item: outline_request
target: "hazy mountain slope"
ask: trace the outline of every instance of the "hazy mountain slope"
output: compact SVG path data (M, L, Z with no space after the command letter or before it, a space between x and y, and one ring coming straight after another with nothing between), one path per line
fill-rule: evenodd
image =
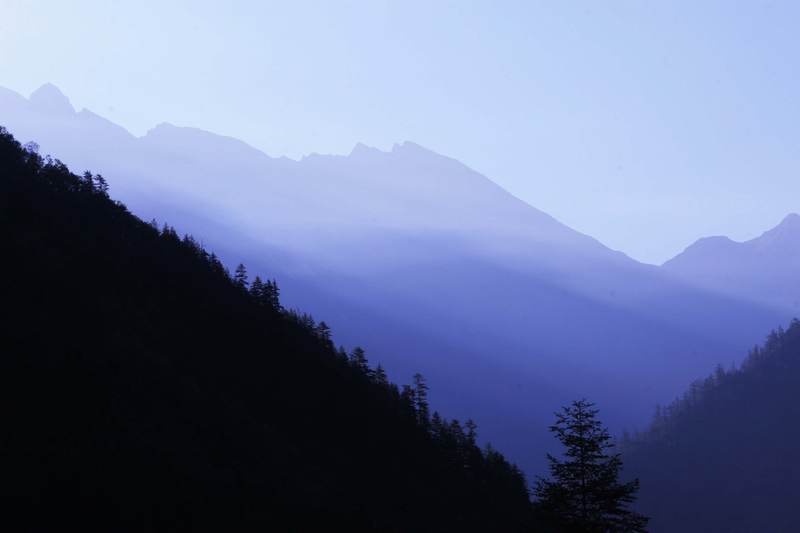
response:
M695 383L681 399L662 411L655 419L649 431L638 436L625 446L626 473L640 477L642 481L639 507L653 518L651 526L653 532L712 532L795 531L797 526L796 503L800 497L800 464L795 458L800 431L800 406L796 398L800 380L800 322L794 321L786 332L773 332L763 347L753 351L740 370L730 371L718 370L715 375Z
M45 86L29 100L10 92L0 94L0 119L24 141L35 140L77 169L91 168L106 175L114 192L140 217L165 219L216 249L229 266L243 261L253 269L272 272L279 279L287 305L299 305L331 322L338 342L361 343L398 377L419 369L431 379L435 403L462 417L484 414L486 434L529 468L541 462L544 451L530 433L544 434L552 410L574 397L589 396L598 402L612 427L633 426L648 417L656 402L669 400L687 380L733 358L783 315L676 283L656 267L644 266L557 222L456 161L407 142L385 152L358 145L349 156L310 156L299 161L270 157L240 141L198 130L162 124L138 139L88 112L75 113L54 88Z
M0 523L9 531L158 531L528 531L529 504L524 479L496 452L482 452L475 446L474 435L425 414L419 387L412 397L334 348L324 331L230 279L219 262L190 239L182 239L169 227L160 231L131 215L124 206L109 199L98 180L71 175L63 164L43 164L0 129L0 225L4 250L10 258L0 275L0 293L7 308L0 348L0 415L3 421L0 455L5 507Z
M663 265L663 269L670 274L686 282L730 296L748 300L800 315L800 215L790 213L780 224L756 238L743 242L736 242L724 237L711 237L698 240L683 252Z

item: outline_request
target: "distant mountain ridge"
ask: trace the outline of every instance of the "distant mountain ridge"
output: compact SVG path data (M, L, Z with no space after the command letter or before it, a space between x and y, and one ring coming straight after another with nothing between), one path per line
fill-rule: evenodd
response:
M729 296L748 300L798 315L800 315L800 237L800 215L791 212L778 225L755 238L744 242L737 242L725 237L711 237L698 240L683 252L663 265L664 270L682 280Z
M145 146L157 155L190 156L206 165L219 162L236 163L232 170L251 170L256 164L269 165L277 168L259 168L261 172L273 170L289 173L285 180L270 180L266 192L300 192L308 196L315 186L326 186L325 179L317 171L333 163L347 167L330 177L340 180L362 165L380 164L382 173L372 173L357 184L371 194L380 193L391 200L395 210L381 213L384 219L391 219L402 207L424 210L428 216L442 211L442 202L449 200L447 195L435 196L436 205L422 201L429 195L442 192L442 187L457 185L473 192L466 198L451 197L449 208L460 207L483 209L483 218L455 217L469 212L449 213L445 210L434 222L447 223L449 229L471 228L509 220L509 215L524 215L527 230L541 224L537 237L550 239L556 233L563 238L599 244L596 240L568 228L548 215L525 204L489 180L455 160L435 153L409 141L395 145L386 152L358 143L348 156L311 154L297 161L286 158L273 158L237 139L218 135L194 128L179 127L168 123L161 123L139 138L126 134L130 143ZM6 89L1 91L14 95L1 100L6 121L21 133L39 137L43 152L64 141L58 136L68 132L74 133L89 122L96 126L108 126L121 132L125 130L87 110L75 112L68 99L53 85L47 84L32 94L29 100ZM54 109L58 118L68 118L71 122L59 121L62 131L54 132L52 142L48 137L48 132L39 130L36 119L52 122ZM493 217L486 217L490 201L499 196L508 202L503 207L515 206L516 212L495 212ZM363 202L359 207L373 218L379 209L386 210L385 203L374 207ZM68 153L60 156L76 160L80 154L91 164L90 153ZM303 166L310 169L309 175L299 176L291 171ZM448 182L447 177L457 170L459 183ZM415 172L423 168L425 172L416 179ZM433 220L426 218L423 223L429 226ZM377 181L383 189L378 190L373 186ZM303 178L303 183L291 184L299 178ZM98 147L102 147L103 139L98 137ZM334 190L324 190L327 195L334 194ZM403 223L414 223L413 217ZM350 212L351 218L359 212Z
M789 318L782 312L695 287L657 267L643 265L558 222L457 161L406 141L385 152L358 144L349 155L310 155L299 161L271 157L241 141L194 129L161 124L140 138L88 111L70 112L49 87L45 98L29 100L11 91L0 90L0 122L23 141L36 140L44 153L55 153L75 170L90 169L107 177L113 192L141 218L165 220L216 250L231 268L241 260L256 270L273 272L282 286L285 302L329 319L338 342L361 343L398 379L420 369L431 380L435 403L460 418L481 418L485 434L530 472L540 465L545 451L534 446L556 407L582 395L595 399L614 428L632 427L646 420L656 403L668 401L689 381L734 358L768 329ZM40 102L58 102L58 113Z

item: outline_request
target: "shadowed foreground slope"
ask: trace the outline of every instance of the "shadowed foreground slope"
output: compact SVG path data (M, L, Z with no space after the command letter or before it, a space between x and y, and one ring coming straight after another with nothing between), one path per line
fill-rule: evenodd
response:
M740 369L726 371L720 367L714 376L694 383L683 397L658 413L648 432L638 435L625 446L626 472L641 477L640 509L652 517L651 527L654 532L714 532L727 533L763 531L797 531L796 503L800 500L800 464L797 460L797 447L800 440L800 404L796 398L800 383L800 321L794 320L786 331L780 329L771 333L763 347L753 349Z
M335 350L325 332L306 319L265 305L231 280L219 262L190 239L179 239L173 230L156 230L108 198L101 179L71 175L64 165L44 162L0 129L0 218L6 271L0 278L7 317L0 361L0 413L4 426L0 449L3 486L13 497L4 500L4 521L16 522L15 530L103 529L108 531L245 530L517 531L528 517L529 503L522 476L496 452L481 452L459 425L429 421L414 390L400 391Z

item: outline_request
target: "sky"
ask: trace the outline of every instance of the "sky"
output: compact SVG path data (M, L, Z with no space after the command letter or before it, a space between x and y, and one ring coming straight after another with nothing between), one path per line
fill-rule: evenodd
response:
M362 1L124 1L0 0L0 85L27 95L47 81L61 88L77 109L88 108L140 135L162 121L237 137L274 156L298 157L310 153L348 153L357 142L384 149L407 139L464 162L539 209L639 260L660 264L702 236L727 235L737 240L753 238L800 208L800 39L796 31L800 10L798 2L664 1L660 2Z

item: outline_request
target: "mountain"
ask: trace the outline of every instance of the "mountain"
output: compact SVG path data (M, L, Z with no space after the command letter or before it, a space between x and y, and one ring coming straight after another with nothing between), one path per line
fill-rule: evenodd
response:
M642 511L652 517L650 525L653 532L713 532L796 531L797 518L794 506L800 497L800 466L795 458L800 432L800 406L796 398L800 380L800 322L794 320L786 331L773 331L763 346L752 350L739 369L727 370L720 368L709 378L695 382L683 397L658 413L649 430L635 437L625 445L626 474L639 476L642 481L639 505Z
M744 242L737 242L725 237L711 237L698 240L683 252L663 265L664 270L682 281L732 297L750 301L796 315L800 313L800 276L800 215L793 213L785 217L781 223L758 237Z
M432 404L456 417L481 419L483 433L531 473L543 467L547 426L553 411L577 397L595 399L614 431L644 423L657 403L670 400L688 380L736 357L768 328L788 318L783 312L695 287L654 266L643 265L558 222L457 161L407 141L386 152L358 144L349 155L310 155L298 161L271 157L241 141L196 129L161 124L140 138L86 110L75 112L49 87L39 91L47 97L27 99L9 90L0 91L0 119L19 139L39 142L42 153L54 153L75 169L91 169L105 175L113 193L142 218L164 220L216 250L229 268L243 261L252 271L271 272L279 281L286 304L326 318L338 343L361 345L394 375L409 378L415 370L423 373L433 386Z
M0 415L3 421L0 457L4 491L3 526L18 531L82 530L91 531L528 531L530 508L524 477L499 452L476 447L475 425L430 415L423 378L401 392L378 367L371 368L356 348L349 357L334 347L325 324L280 308L272 283L249 282L240 269L232 279L218 259L189 237L181 239L172 227L158 228L131 215L123 204L110 200L102 177L73 175L61 162L43 160L0 129L0 226L6 258L0 281L5 309L0 364Z

